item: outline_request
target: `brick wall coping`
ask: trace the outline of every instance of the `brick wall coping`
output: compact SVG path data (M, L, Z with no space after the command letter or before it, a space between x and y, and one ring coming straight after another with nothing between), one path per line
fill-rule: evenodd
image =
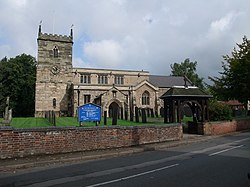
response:
M43 132L52 131L63 131L72 130L85 131L89 131L101 129L101 130L110 129L134 129L153 128L157 128L168 127L181 126L181 123L171 123L171 124L153 125L154 124L150 125L130 126L118 126L120 125L112 126L102 126L84 127L70 127L72 126L56 127L53 126L49 127L44 127L26 128L17 128L9 126L0 126L0 131L4 131L23 132L40 132L45 131Z
M245 121L249 121L250 119L249 117L245 117L247 118L243 118L228 120L214 121L209 121L205 123L216 124L222 124L226 122L230 122Z
M243 118L241 119L236 119L225 121L218 121L208 122L204 123L203 130L205 135L214 135L225 134L240 131L250 129L250 118Z

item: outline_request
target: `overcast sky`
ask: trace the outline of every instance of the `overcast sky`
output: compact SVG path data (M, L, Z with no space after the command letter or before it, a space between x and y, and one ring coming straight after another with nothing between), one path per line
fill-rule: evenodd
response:
M24 53L37 57L37 35L39 22L42 20L42 32L69 35L71 25L73 24L74 35L73 58L73 67L111 68L118 69L141 70L146 70L155 75L170 75L171 71L170 64L183 62L187 58L198 62L197 69L198 74L206 80L208 76L216 76L221 69L222 55L230 54L237 43L241 43L245 34L249 40L250 26L249 22L250 16L250 0L153 0L0 0L0 58L6 56L9 58Z

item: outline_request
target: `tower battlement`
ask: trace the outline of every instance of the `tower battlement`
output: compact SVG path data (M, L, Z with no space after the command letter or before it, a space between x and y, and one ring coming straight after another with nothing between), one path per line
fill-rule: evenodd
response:
M73 43L73 39L72 36L62 35L55 34L43 33L39 33L38 38L38 40L54 41L66 42Z
M57 42L61 42L72 43L73 45L73 30L71 26L70 35L62 35L47 33L42 33L41 29L41 25L40 23L38 32L38 36L37 40L53 41Z

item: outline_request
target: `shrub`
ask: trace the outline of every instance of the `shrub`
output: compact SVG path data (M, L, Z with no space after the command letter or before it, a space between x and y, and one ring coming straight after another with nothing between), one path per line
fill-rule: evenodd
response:
M209 104L208 110L209 110L210 121L214 121L227 120L231 120L232 118L232 112L231 108L227 105L223 103L216 100L211 100Z

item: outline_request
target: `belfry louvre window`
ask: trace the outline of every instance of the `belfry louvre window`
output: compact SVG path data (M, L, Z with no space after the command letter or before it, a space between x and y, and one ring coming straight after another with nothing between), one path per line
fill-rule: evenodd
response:
M85 74L87 75L81 75L80 79L80 83L89 84L91 83L91 78L89 74Z
M124 83L124 76L120 75L116 75L118 76L115 76L115 84L123 85Z
M108 80L107 75L98 75L98 84L108 84Z
M53 50L53 54L54 58L57 58L59 56L59 52L57 46L55 46Z
M148 91L145 91L142 95L142 105L150 105L150 96Z

